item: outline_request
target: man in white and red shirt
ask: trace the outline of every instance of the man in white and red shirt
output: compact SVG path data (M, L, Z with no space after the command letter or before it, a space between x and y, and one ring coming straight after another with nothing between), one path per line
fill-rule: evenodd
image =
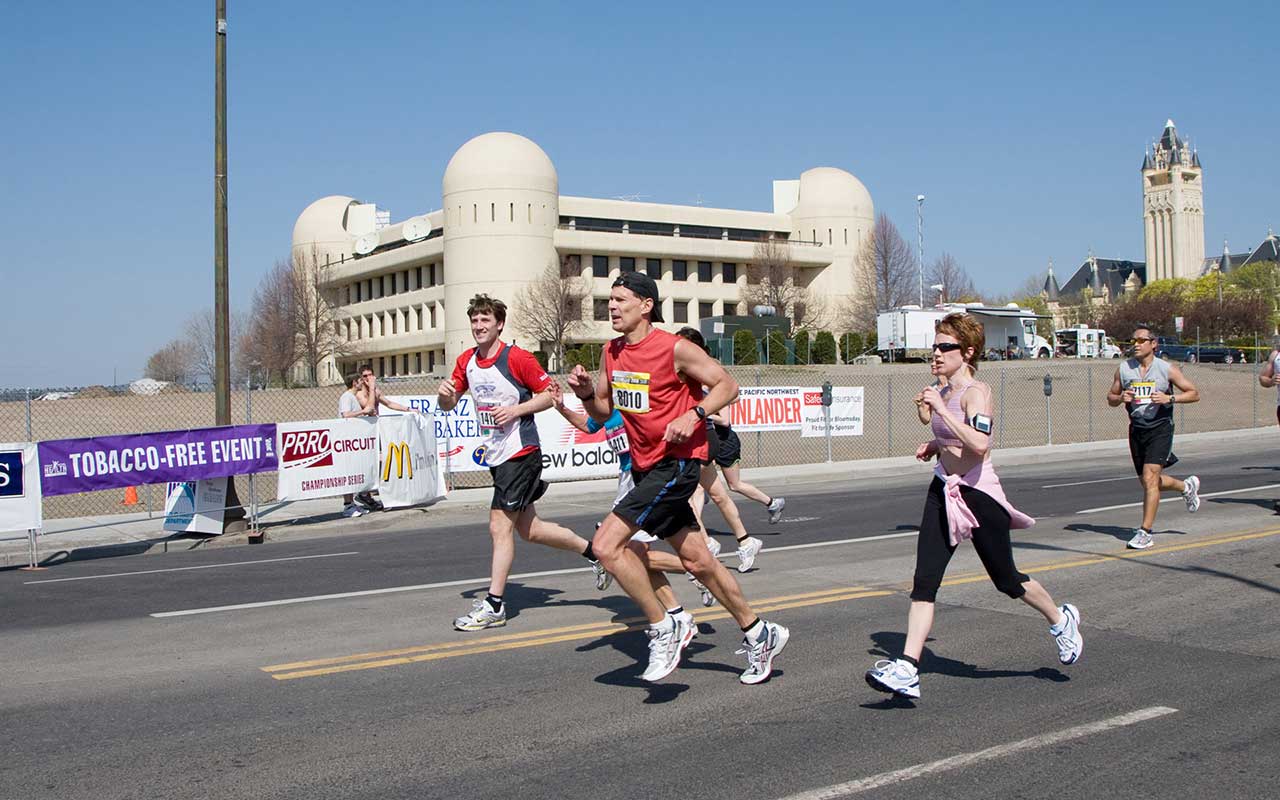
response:
M506 608L502 598L514 556L514 529L526 540L581 554L592 563L598 588L605 589L611 579L592 553L591 544L563 526L537 518L535 504L548 487L541 478L542 456L533 414L552 407L551 380L530 352L500 341L506 317L506 304L482 294L473 298L467 310L476 346L460 354L451 377L442 383L438 391L438 409L452 411L462 393L470 391L475 402L481 430L487 437L483 446L484 462L493 476L494 492L488 524L494 547L488 596L475 602L472 611L454 621L455 629L469 631L506 625Z
M579 365L569 376L569 384L592 419L605 424L615 409L620 410L630 449L635 487L613 507L592 540L600 561L638 605L650 623L650 663L641 678L657 682L675 669L682 651L692 637L689 620L667 613L655 592L644 563L626 544L640 528L672 544L685 570L706 586L733 616L744 632L748 666L740 679L745 684L757 684L770 677L773 659L785 647L790 635L785 627L759 619L743 595L738 582L708 550L689 502L709 455L705 420L737 399L738 385L725 369L694 343L652 326L661 320L661 302L655 281L643 273L627 272L614 282L609 301L611 325L621 335L606 345L598 381Z

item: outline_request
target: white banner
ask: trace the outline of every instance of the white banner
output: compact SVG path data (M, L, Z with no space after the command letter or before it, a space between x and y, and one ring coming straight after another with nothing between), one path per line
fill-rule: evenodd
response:
M864 393L863 387L837 387L832 388L833 402L831 409L831 436L861 436L863 427ZM804 422L801 437L818 437L826 435L826 428L821 401L821 389L805 389L803 393Z
M376 418L359 418L282 423L277 424L277 450L279 461L277 497L281 500L300 500L335 496L373 490L378 484L378 439Z
M42 492L36 443L0 443L0 531L25 531L42 528Z
M418 414L380 416L377 425L381 459L378 488L381 501L387 509L432 504L444 498L444 482L439 463L433 425L430 417Z
M762 431L797 430L803 427L802 393L808 390L799 387L741 386L738 400L727 409L731 427L740 433Z
M607 444L603 428L592 435L576 429L554 408L546 412L539 413L535 418L542 450L543 478L553 480L571 478L600 478L617 477L619 470L616 455ZM570 392L565 394L565 404L570 410L585 413L580 400Z
M222 535L227 492L228 477L185 482L170 482L166 486L165 516L163 529L167 531Z
M460 397L454 409L448 412L437 412L437 395L407 395L387 396L391 400L419 411L433 419L435 438L443 472L483 471L488 469L481 462L481 448L486 438L481 433L473 399L468 394ZM389 415L393 413L383 408L382 413Z

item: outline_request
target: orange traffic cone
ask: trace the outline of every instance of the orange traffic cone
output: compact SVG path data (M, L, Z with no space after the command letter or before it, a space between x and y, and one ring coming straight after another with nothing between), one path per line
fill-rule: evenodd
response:
M139 501L136 486L127 486L125 492L124 499L121 505L128 506L138 505Z

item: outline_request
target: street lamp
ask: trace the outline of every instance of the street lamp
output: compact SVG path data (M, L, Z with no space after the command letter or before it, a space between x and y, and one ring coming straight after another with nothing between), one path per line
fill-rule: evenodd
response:
M923 204L926 197L922 194L918 194L916 199L917 203L918 239L919 295L919 305L923 309L924 286L923 281L924 260L923 253Z

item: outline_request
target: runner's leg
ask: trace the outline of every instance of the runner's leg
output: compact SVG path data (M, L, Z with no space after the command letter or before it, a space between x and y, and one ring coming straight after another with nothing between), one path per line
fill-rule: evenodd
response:
M771 498L756 487L742 479L739 464L736 462L728 467L722 467L722 471L730 490L740 494L766 506L770 504Z
M558 523L539 518L536 513L535 506L532 505L520 512L516 527L522 538L531 542L579 554L585 554L589 542Z
M1143 509L1142 528L1147 531L1151 531L1155 521L1159 502L1159 497L1162 486L1162 466L1158 464L1143 464L1140 480L1143 488Z
M665 610L655 593L649 578L649 573L640 557L627 546L631 536L639 529L611 512L596 532L592 544L595 555L608 571L613 574L617 582L636 603L648 621L652 625L662 622L666 616Z
M668 542L675 549L683 568L708 588L711 592L732 615L741 627L746 628L758 618L742 593L739 584L718 559L713 557L700 536L696 535L695 529L688 528L668 538Z

